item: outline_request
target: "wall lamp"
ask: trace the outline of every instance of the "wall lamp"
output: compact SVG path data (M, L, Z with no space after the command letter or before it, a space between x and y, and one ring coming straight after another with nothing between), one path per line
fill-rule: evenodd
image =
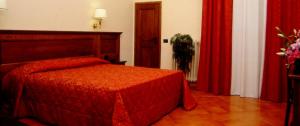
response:
M101 27L101 23L103 19L107 16L106 11L105 9L96 9L94 14L94 18L95 20L96 18L97 22L93 24L93 28L96 29L100 29Z
M5 9L6 9L6 0L0 0L0 10Z

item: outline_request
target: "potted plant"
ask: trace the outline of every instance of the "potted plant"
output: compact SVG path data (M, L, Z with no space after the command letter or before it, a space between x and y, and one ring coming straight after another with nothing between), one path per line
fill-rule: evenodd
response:
M190 64L192 60L193 56L195 53L193 42L193 41L192 37L188 34L184 34L176 33L171 39L171 43L173 46L173 57L178 65L176 66L185 73L189 72L190 70Z
M277 52L277 55L284 56L285 56L286 60L286 64L288 72L291 69L294 75L295 74L300 74L300 30L298 30L294 29L292 34L288 35L283 32L279 27L276 27L276 29L278 32L277 36L278 35L281 38L285 40L285 47L280 49L280 52Z
M288 98L286 107L285 124L288 125L290 120L289 117L291 109L292 104L297 103L295 96L299 96L296 94L298 93L295 88L295 86L292 81L292 78L298 78L296 77L291 77L294 75L299 75L300 73L300 29L298 30L294 29L292 33L293 34L286 34L278 27L276 27L277 31L278 31L277 35L284 40L285 47L281 48L279 53L278 51L277 54L277 55L284 56L286 61L287 77L287 90ZM292 74L292 76L288 76L291 74Z

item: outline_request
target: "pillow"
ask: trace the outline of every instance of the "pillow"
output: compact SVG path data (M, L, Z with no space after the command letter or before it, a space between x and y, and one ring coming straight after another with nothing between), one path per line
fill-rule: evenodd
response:
M105 64L110 63L107 61L99 58L93 57L74 57L70 58L67 58L53 59L36 61L28 63L19 67L18 67L10 72L8 73L18 73L27 74L31 73L40 72L46 71L63 69L70 68L87 66L92 65L101 64Z

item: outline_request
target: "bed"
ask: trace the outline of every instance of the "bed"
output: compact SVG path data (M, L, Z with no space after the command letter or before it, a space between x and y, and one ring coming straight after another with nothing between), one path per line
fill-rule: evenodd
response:
M8 70L2 80L2 96L7 106L10 106L12 116L17 117L33 117L43 122L56 125L77 126L91 125L116 126L132 126L130 125L143 126L148 125L156 121L179 106L186 110L190 110L194 108L196 104L190 93L188 85L182 72L178 71L116 65L110 63L97 57L97 55L91 56L86 54L75 57L64 56L68 58L52 58L41 59L20 64L9 65L1 63L1 71ZM68 39L70 44L74 41L84 43L89 41L82 41L82 37L90 37L90 43L85 46L94 45L100 45L93 38L94 35L83 35L77 34L75 39ZM1 45L6 44L6 47L11 41L6 40L2 37ZM98 48L92 47L91 55L96 53ZM58 36L52 32L45 36ZM64 38L69 38L71 34L64 34ZM48 43L55 44L50 42L57 40L52 38ZM24 39L14 39L15 42ZM33 38L27 36L27 40ZM3 45L1 48L3 54ZM16 58L12 61L16 62ZM39 46L46 46L42 44Z

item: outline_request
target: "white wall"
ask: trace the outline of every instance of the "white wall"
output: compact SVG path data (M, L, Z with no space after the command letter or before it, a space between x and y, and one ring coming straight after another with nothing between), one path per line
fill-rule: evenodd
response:
M258 98L260 94L261 82L261 76L263 64L264 51L265 35L266 11L266 0L234 0L233 23L233 42L232 47L233 45L232 54L232 82L231 95L239 95L243 97L251 97Z
M190 34L194 40L199 41L200 39L201 34L202 12L202 0L135 0L133 1L138 2L161 1L162 1L162 21L161 25L162 25L161 29L162 31L161 36L163 40L165 38L170 39L174 34L179 33ZM172 69L172 46L171 46L169 41L169 43L164 43L161 40L161 68L164 69Z
M92 26L93 22L92 16L95 8L102 8L107 9L107 13L108 17L103 20L102 27L102 31L109 31L124 32L121 36L121 45L120 49L121 53L121 60L128 60L127 64L133 65L133 22L133 4L132 0L7 0L7 10L0 11L0 29L33 30L48 30L71 31L93 31Z

